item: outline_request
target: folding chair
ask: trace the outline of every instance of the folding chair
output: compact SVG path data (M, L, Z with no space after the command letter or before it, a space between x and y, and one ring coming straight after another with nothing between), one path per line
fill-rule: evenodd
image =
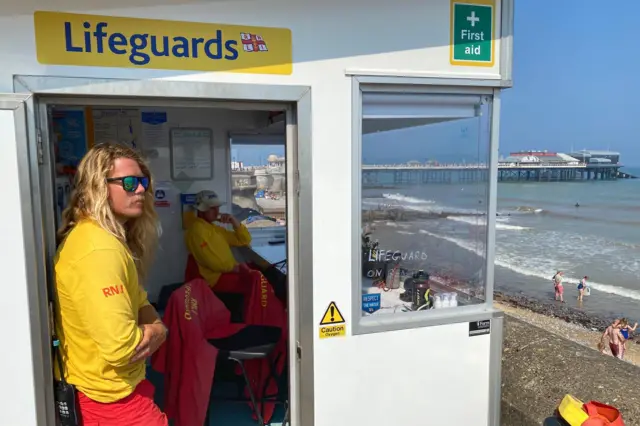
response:
M246 327L239 332L229 337L222 339L209 339L210 343L219 350L218 360L228 360L240 366L245 386L249 395L249 400L242 396L242 388L239 388L238 398L211 398L211 400L217 400L235 402L251 402L252 410L259 426L265 425L260 408L265 402L280 403L287 402L278 400L278 395L265 395L271 380L278 382L278 377L276 369L277 359L272 359L272 353L280 338L282 332L280 328L267 326L252 326ZM245 361L267 358L270 370L269 375L264 385L261 401L257 400L245 368ZM208 425L209 417L209 409L206 417Z

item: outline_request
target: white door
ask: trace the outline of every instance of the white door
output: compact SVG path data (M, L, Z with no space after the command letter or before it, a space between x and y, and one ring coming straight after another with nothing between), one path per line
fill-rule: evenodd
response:
M0 323L5 324L3 335L6 350L0 351L0 361L4 367L3 380L10 385L0 400L0 409L3 423L30 426L54 424L50 346L47 305L40 197L39 153L33 109L33 101L30 95L12 95L0 95L0 172L3 187L0 214L0 233L2 240L0 260L5 294L0 300Z

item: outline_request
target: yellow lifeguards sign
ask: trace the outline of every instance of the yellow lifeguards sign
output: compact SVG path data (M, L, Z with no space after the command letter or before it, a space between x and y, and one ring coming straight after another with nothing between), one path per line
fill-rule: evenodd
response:
M265 74L292 74L292 38L290 29L219 24L118 17L39 11L34 13L34 19L37 59L41 64L175 70L220 71Z
M331 302L326 310L320 323L319 336L321 339L325 338L342 336L346 336L346 327L345 320L338 308L335 302Z

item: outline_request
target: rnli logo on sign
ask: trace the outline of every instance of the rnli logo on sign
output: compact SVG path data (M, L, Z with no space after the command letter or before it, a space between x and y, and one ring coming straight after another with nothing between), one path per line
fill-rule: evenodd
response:
M138 68L207 71L224 71L269 74L292 74L292 50L291 33L289 29L143 19L38 11L34 15L37 58L43 64Z
M268 52L267 45L263 38L259 35L247 33L241 33L241 39L244 52Z

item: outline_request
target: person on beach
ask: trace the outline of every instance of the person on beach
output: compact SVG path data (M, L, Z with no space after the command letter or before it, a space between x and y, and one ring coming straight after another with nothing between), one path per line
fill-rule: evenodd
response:
M587 286L587 281L588 277L586 276L584 276L581 280L577 287L579 293L578 297L578 301L581 302L583 301L583 298L585 290Z
M618 326L619 322L620 324L620 319L615 319L610 326L606 328L597 346L598 350L603 354L605 354L605 346L606 348L605 342L605 338L609 328Z
M562 285L563 277L563 272L561 271L557 271L553 278L555 293L555 301L560 300L562 304L563 302L564 304L563 293L563 283Z
M604 353L605 342L608 338L609 342L609 347L613 356L619 359L623 359L624 353L624 337L621 332L622 319L616 319L604 332L601 338L601 344L598 346L601 348L601 352Z
M621 321L621 333L624 338L623 345L623 349L626 353L626 344L629 339L630 333L631 332L635 331L637 329L638 323L636 322L633 327L630 327L627 319L623 318Z

